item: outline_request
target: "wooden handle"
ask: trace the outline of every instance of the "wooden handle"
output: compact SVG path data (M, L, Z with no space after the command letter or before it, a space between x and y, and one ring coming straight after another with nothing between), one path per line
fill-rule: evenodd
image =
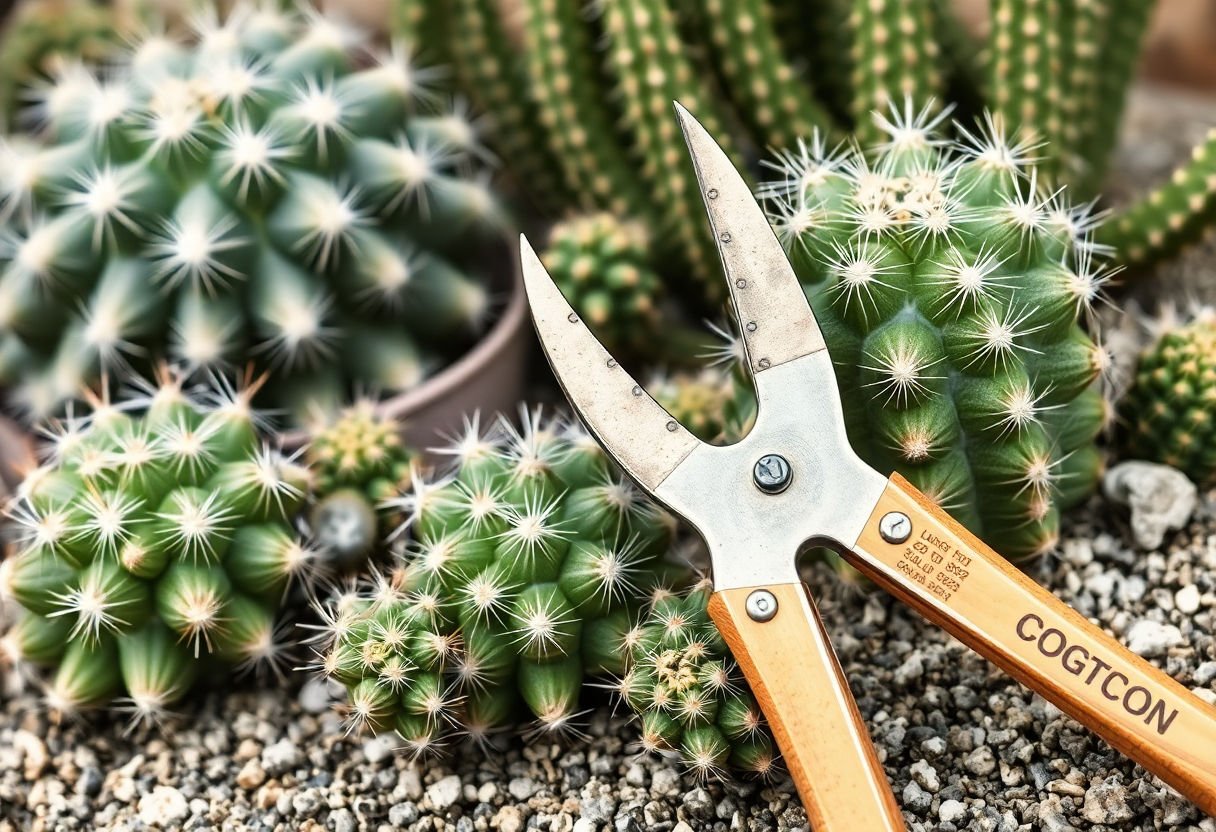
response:
M856 568L1078 721L1180 792L1209 814L1216 815L1216 709L1137 656L1004 560L897 474L893 476L848 560ZM887 535L902 542L888 542L880 531L880 520L890 512L901 512L910 520L910 529L896 522Z
M731 589L713 594L708 612L739 663L766 716L800 794L811 825L818 832L905 832L901 813L815 607L801 583ZM747 598L758 589L768 590L776 599L776 614L768 621L754 621L747 611Z

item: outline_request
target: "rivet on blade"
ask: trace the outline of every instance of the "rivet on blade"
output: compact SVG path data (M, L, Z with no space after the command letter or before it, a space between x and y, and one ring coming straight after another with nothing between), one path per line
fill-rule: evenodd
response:
M736 282L736 286L741 289L745 288L747 284L745 279L738 279Z
M756 322L752 321L747 323L746 327L747 331L751 332L755 332L757 328Z
M678 429L678 425L676 421L672 420L666 423L666 427L669 432L674 432Z
M732 235L728 232L723 232L719 238L721 242L726 244L730 243L732 239Z
M578 323L578 317L576 313L572 312L568 315L567 320L571 323Z
M611 369L612 368L616 368L618 365L616 360L612 358L609 358L606 363L606 366Z
M641 396L643 393L643 388L639 385L635 385L632 389L632 394L635 396Z
M758 361L758 365L759 369L768 369L771 365L771 361L767 358L763 358Z
M761 623L769 621L776 616L778 608L778 601L772 593L764 589L758 589L750 593L745 604L746 611L752 620Z
M902 512L892 511L883 515L879 522L879 532L884 541L893 544L900 544L908 540L912 531L912 524L910 518Z
M719 190L712 188L708 190L707 195L709 199L716 199L719 195Z

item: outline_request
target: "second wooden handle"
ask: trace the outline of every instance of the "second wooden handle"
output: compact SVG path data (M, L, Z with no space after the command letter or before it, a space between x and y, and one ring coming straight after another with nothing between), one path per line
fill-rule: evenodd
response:
M711 597L709 613L743 671L766 716L797 787L812 827L818 832L903 832L906 827L873 745L814 605L801 582L724 590ZM769 620L754 620L747 611L747 599L756 590L770 592L777 609Z
M848 560L879 584L1026 685L1165 781L1208 813L1216 816L1216 710L1121 644L1006 562L899 476L894 475Z

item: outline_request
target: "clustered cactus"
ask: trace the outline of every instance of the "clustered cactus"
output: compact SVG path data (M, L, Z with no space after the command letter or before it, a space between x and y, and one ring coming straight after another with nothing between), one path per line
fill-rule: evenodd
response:
M456 467L439 480L418 479L400 501L410 539L398 567L364 587L341 594L323 609L327 623L318 649L320 670L346 687L351 727L377 732L396 731L415 754L430 750L457 732L480 741L531 714L540 733L566 730L577 715L580 689L586 676L624 673L623 643L648 592L672 578L666 556L672 541L673 521L620 477L595 442L576 430L526 414L520 431L501 421L486 435L475 421L451 448Z
M416 68L402 47L374 57L352 29L317 12L239 5L226 16L201 12L190 43L152 36L133 46L118 66L97 73L69 63L40 88L31 116L40 128L0 140L0 380L24 408L36 415L52 413L110 369L165 359L198 371L252 361L275 374L268 391L274 403L302 415L317 403L334 409L355 387L389 394L413 387L433 368L465 347L489 315L490 292L463 264L497 222L498 209L487 183L477 131L461 109L443 109L430 86L434 74Z
M685 595L665 593L655 598L643 621L627 634L628 669L620 678L616 690L641 721L641 749L652 753L677 753L690 770L700 777L723 777L728 769L767 777L775 770L777 751L759 706L734 664L729 651L706 611L712 588L704 580Z
M1216 483L1216 310L1205 306L1184 322L1172 309L1155 324L1155 339L1140 355L1133 382L1122 403L1123 443L1125 457L1160 462L1180 469L1198 484L1206 486Z
M911 100L914 109L952 106L969 130L988 112L1010 135L1021 134L1033 145L1038 176L1051 187L1068 186L1078 202L1094 199L1104 179L1153 4L1151 0L992 0L989 33L982 43L960 24L947 0L819 0L810 4L777 0L618 0L600 4L577 0L530 0L508 7L490 0L409 0L440 35L468 94L504 123L502 154L540 204L617 212L664 230L655 240L679 257L670 272L699 278L701 299L717 299L716 258L678 130L670 117L670 101L677 98L703 121L739 162L749 147L792 148L815 131L831 141L850 133L865 147L883 138L870 115ZM1151 264L1197 238L1216 220L1211 141L1163 189L1115 216L1103 241L1119 244L1126 263ZM533 176L538 169L558 173L558 182Z
M831 150L816 139L778 157L779 179L766 187L775 228L804 282L834 360L852 446L880 471L898 470L939 505L1010 558L1030 557L1050 549L1056 542L1060 511L1093 490L1102 466L1094 441L1108 420L1109 408L1100 384L1110 356L1083 328L1109 275L1090 236L1091 218L1042 186L1022 147L1009 143L996 124L958 144L945 141L936 129L941 116L895 110L878 124L889 140L867 154L855 149Z
M17 604L17 620L0 641L7 659L51 670L47 699L53 709L71 713L120 699L138 721L156 720L198 680L225 668L283 670L286 644L276 619L290 586L311 576L319 566L316 552L302 541L291 522L308 489L308 473L262 443L250 401L255 385L238 390L223 384L203 393L185 390L177 379L166 376L161 384L122 404L96 398L90 413L51 423L51 459L24 479L11 514L18 536L18 552L3 563L1 588Z
M391 529L395 513L388 505L409 484L414 471L409 450L404 444L398 423L393 419L378 413L376 403L368 399L360 399L340 412L337 417L313 429L306 450L306 460L313 475L315 503L310 512L311 531L318 546L324 549L336 563L352 568L359 567L384 539Z
M651 346L660 322L659 302L662 295L663 282L651 265L653 258L648 230L639 222L619 220L609 212L573 218L554 224L542 259L549 273L572 305L610 350L622 349L637 353Z

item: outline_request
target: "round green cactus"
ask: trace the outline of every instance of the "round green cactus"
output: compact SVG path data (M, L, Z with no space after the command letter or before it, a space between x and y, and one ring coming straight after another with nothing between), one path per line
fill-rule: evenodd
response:
M205 398L187 394L176 379L168 378L141 397L117 404L98 398L89 416L73 416L53 424L51 460L25 477L11 513L19 538L18 552L4 563L0 587L20 608L15 624L2 641L7 658L52 670L47 700L56 710L72 712L125 697L136 720L154 720L185 694L198 674L222 667L282 669L285 645L276 626L277 612L292 582L309 577L318 565L316 553L296 535L292 519L305 498L309 473L261 443L250 401L255 387L238 391L222 385Z
M776 749L759 706L737 670L729 651L706 611L712 588L706 580L685 595L658 594L642 622L627 634L625 644L629 667L616 686L621 697L640 718L642 731L641 746L647 752L675 752L698 777L721 776L729 769L767 776L775 769Z
M336 419L314 429L307 445L306 459L314 475L315 504L310 513L311 528L316 543L346 568L358 567L382 540L393 521L394 512L385 508L385 503L395 497L409 484L413 470L410 453L403 443L398 422L377 413L374 401L362 399L344 409Z
M190 44L153 36L134 46L119 68L99 75L69 64L44 87L32 113L39 132L0 139L0 380L32 414L51 413L110 368L164 358L197 371L252 360L275 376L267 391L296 415L346 400L352 386L391 394L414 386L434 367L466 347L490 312L489 289L460 265L497 221L496 202L486 183L476 131L463 113L435 108L430 74L413 66L402 49L373 59L353 31L320 13L280 11L239 5L228 17L201 15Z
M1093 440L1110 418L1099 380L1109 363L1108 354L1083 327L1108 275L1099 263L1102 251L1090 242L1092 219L1040 187L1026 147L1009 142L994 124L954 145L935 134L940 118L896 110L878 122L890 141L866 154L854 149L831 151L817 140L779 158L783 180L769 185L774 224L805 286L833 357L853 448L882 472L897 470L976 533L1013 558L1032 557L1055 546L1060 511L1093 490L1102 466Z
M452 449L456 467L435 481L418 480L400 500L411 540L397 569L363 589L342 595L324 610L328 625L318 664L323 673L347 687L351 725L377 732L396 730L415 753L425 752L457 730L479 741L531 714L540 733L569 729L585 676L624 673L623 640L648 592L672 577L664 558L672 541L673 521L613 471L597 443L570 428L544 424L526 413L522 432L501 421L490 435L482 435L475 421Z
M620 220L612 214L602 213L573 218L556 224L551 231L548 246L542 257L545 266L570 303L610 349L640 350L650 344L657 333L660 318L658 302L662 294L662 280L653 268L650 235L640 222Z
M1182 471L1198 484L1206 486L1216 483L1216 310L1205 306L1184 323L1171 313L1158 323L1155 340L1140 355L1133 383L1120 407L1125 427L1123 434L1123 456L1165 463Z

